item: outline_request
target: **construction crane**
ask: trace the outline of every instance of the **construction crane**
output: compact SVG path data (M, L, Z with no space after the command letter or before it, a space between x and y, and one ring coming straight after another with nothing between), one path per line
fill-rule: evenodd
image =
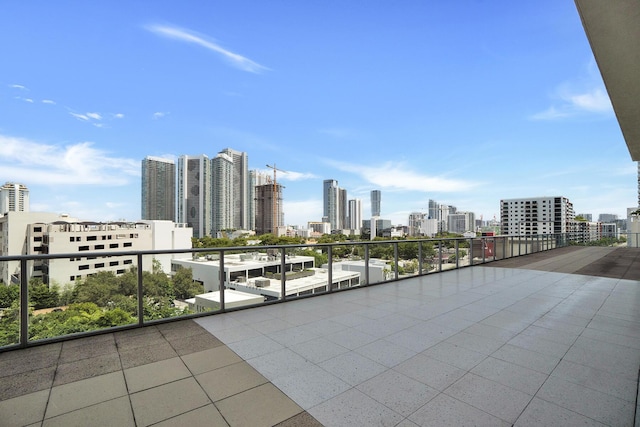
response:
M276 196L277 186L277 171L286 173L286 171L281 169L277 168L275 162L273 166L268 164L265 166L273 170L273 174L272 203L272 232L277 238L277 233L276 229L277 225L277 200Z

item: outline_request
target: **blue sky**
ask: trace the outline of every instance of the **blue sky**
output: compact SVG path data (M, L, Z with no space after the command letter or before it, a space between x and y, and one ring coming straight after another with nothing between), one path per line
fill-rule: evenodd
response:
M250 1L79 2L4 2L0 7L0 181L22 182L30 188L31 210L63 213L89 220L140 219L140 161L147 155L176 158L180 155L214 154L227 147L249 153L249 168L267 171L266 163L288 171L277 175L284 187L285 222L301 225L322 219L322 180L335 178L351 198L362 198L365 218L370 214L369 191L382 190L382 217L406 224L408 212L426 210L430 198L489 219L499 215L499 199L563 195L571 200L577 213L613 213L623 216L637 201L637 166L631 160L572 0L544 0L529 2L469 0L465 1Z

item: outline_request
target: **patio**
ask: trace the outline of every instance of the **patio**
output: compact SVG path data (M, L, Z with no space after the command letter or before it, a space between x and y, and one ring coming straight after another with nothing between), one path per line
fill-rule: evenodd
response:
M91 425L143 426L150 425L312 426L375 425L393 426L468 425L586 425L633 426L637 411L638 373L640 362L640 250L628 248L567 247L487 264L279 304L79 339L0 354L0 418L2 425L54 426Z

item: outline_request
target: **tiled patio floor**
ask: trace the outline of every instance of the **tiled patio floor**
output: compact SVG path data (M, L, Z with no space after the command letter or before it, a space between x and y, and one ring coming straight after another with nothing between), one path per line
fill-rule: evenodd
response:
M607 257L616 257L619 277L640 270L637 257L608 248L574 248L525 257L292 302L60 343L0 354L0 425L138 425L294 425L361 426L502 425L589 425L634 426L640 362L640 281L576 273L599 264L610 273Z

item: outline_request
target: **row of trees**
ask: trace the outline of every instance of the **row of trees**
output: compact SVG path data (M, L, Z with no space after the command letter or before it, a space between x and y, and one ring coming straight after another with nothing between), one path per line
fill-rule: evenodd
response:
M29 330L29 338L34 340L111 327L136 323L138 318L137 283L137 271L134 267L119 276L112 272L103 271L76 282L75 286L62 289L55 285L50 288L39 279L32 279L28 287L30 319ZM159 262L154 261L152 271L143 271L143 315L145 320L153 320L187 314L189 310L176 307L174 300L190 298L204 291L202 284L193 281L190 269L179 268L171 278L164 273ZM0 313L0 346L18 342L19 332L19 285L0 286L0 308L5 307Z

